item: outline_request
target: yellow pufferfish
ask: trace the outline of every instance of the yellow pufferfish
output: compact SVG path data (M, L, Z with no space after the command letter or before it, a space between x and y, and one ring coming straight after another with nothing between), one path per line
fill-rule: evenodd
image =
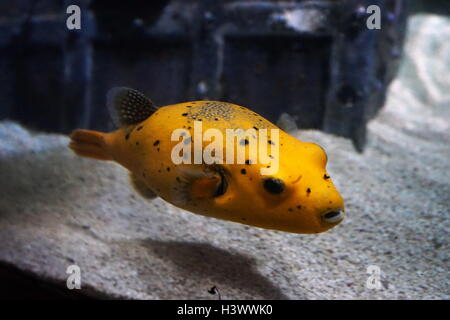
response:
M229 103L214 101L192 101L156 108L150 99L134 89L118 87L110 90L107 96L107 104L113 118L120 128L110 133L79 129L72 132L69 146L77 155L102 160L113 160L129 170L132 185L139 194L148 199L158 196L177 207L202 215L258 227L296 233L317 233L325 231L339 224L344 219L344 201L335 187L326 171L327 155L321 147L313 143L303 142L285 132L256 113L244 107ZM278 129L278 160L269 155L278 165L278 170L274 174L262 175L260 169L268 166L257 161L253 162L247 160L243 163L216 163L208 164L203 161L197 164L181 163L175 164L172 156L173 148L182 143L192 142L195 121L201 121L203 130L214 128L225 134L227 129L254 129L256 133L262 129ZM172 141L173 131L182 128L187 134L179 141ZM267 144L273 149L275 143L267 134ZM241 143L247 148L248 140L244 139ZM208 142L202 141L202 148L206 147Z

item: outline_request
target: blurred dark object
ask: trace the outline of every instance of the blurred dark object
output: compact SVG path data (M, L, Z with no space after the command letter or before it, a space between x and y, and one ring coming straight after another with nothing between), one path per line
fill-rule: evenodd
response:
M395 76L401 55L407 12L405 0L280 1L153 0L103 1L99 0L57 1L21 0L0 3L0 103L0 117L18 120L31 128L67 133L77 127L105 130L112 128L105 104L105 94L112 86L129 86L143 91L159 105L202 99L223 100L250 107L275 123L282 112L292 115L300 128L314 128L351 138L359 151L365 145L366 123L383 105L388 84ZM382 15L381 30L369 30L366 26L366 7L373 4L380 6ZM66 7L77 3L81 8L81 30L67 30L66 25Z
M410 12L411 14L418 13L429 13L441 15L450 15L450 5L449 0L411 0L410 3Z

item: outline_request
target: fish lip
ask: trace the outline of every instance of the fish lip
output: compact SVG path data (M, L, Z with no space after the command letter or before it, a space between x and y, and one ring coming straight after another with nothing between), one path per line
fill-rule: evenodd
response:
M345 213L344 209L340 208L338 209L336 209L322 213L321 216L322 221L329 224L333 224L341 222L344 218L345 217Z

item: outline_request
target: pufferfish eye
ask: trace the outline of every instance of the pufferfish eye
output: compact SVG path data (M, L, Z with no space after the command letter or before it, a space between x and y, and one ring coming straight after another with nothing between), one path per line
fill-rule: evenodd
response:
M267 178L263 180L263 186L266 191L272 194L278 194L282 193L285 189L285 185L283 181L281 179L275 178Z

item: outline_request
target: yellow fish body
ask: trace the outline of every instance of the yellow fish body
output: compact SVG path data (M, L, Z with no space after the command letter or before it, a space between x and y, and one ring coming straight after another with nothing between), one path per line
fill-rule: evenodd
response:
M130 171L132 183L137 191L143 196L150 199L157 196L183 209L202 215L264 228L296 233L316 233L325 231L341 222L344 216L344 201L334 186L326 171L327 156L322 148L315 144L299 141L249 109L229 103L213 101L195 101L155 108L150 100L136 90L125 88L114 88L108 94L108 105L120 129L109 133L86 130L75 130L71 135L70 148L79 155L96 159L116 161ZM251 149L254 145L261 149L266 144L269 162L256 159L250 160ZM212 142L220 142L223 149L210 152L216 160L213 164L197 157L212 149ZM250 135L229 138L230 129L246 131ZM203 133L211 132L218 135L206 137L197 132L200 127ZM244 159L239 159L238 148L244 151ZM228 149L233 147L233 153L227 158ZM223 141L217 141L221 133L225 137ZM236 141L236 146L228 145L228 141ZM174 161L174 156L179 156L178 160Z

